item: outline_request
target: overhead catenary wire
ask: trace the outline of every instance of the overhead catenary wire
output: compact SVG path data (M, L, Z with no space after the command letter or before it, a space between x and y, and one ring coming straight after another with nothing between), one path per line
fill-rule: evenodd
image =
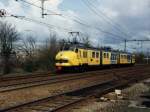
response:
M111 36L114 36L115 38L120 37L118 38L122 37L116 34L110 33L112 32L104 31L103 29L95 27L97 28L94 29L101 31L101 32ZM88 25L84 23L80 20L77 20L72 18L71 20L87 28L95 28L93 26L89 25ZM32 3L28 2L24 0L19 0L21 1L25 3L33 6L41 9L42 7L39 6ZM56 12L49 10L44 8L43 10L56 14ZM60 16L66 19L67 18L67 19L69 18L65 16L63 15L58 15L56 16ZM18 0L17 0L17 1L18 1Z
M104 16L107 17L105 18L109 20L108 21L112 22L112 26L113 24L119 27L120 29L118 30L122 31L122 33L123 33L127 36L131 38L136 34L131 31L125 26L123 25L125 24L121 24L115 21L116 20L112 20L112 18L111 18L104 13L104 12L99 9L98 11ZM126 30L124 31L121 30ZM99 0L97 0L97 1L98 1Z
M54 29L54 28L66 31L72 31L72 30L65 28L61 28L63 27L56 26L43 22L41 22L41 21L30 18L23 16L17 16L9 13L10 15L10 17L12 17L23 20L30 22L32 22L42 25L46 26L52 29Z
M103 19L106 23L107 21L107 24L110 24L115 30L120 32L121 33L125 36L131 37L132 36L128 34L121 30L121 27L123 27L119 24L112 21L112 19L107 16L100 10L92 3L88 0L82 0L85 5L94 13L99 17L101 18L99 19Z
M28 18L23 16L17 16L12 14L10 14L10 16L9 17L14 17L18 19L24 20L29 22L33 22L41 25L44 25L50 28L54 28L55 27L55 28L58 28L62 30L70 31L68 29L64 29L65 28L57 27L37 20L34 20L35 19ZM86 35L84 33L80 32L82 35ZM9 13L8 13L9 14ZM7 16L8 17L8 16ZM71 31L71 30L70 30Z
M99 9L92 3L88 0L87 1L89 4L90 5L96 10L98 10L98 14L99 12L102 16L103 18L104 16L104 19L107 23L112 25L114 28L122 33L126 36L132 36L121 30L123 27L123 25L119 25L121 24L115 22L103 12Z
M111 36L111 38L114 38L116 40L116 37L123 38L120 35L114 34L110 32L104 30L102 29L97 27L95 27L95 29L96 29L102 32L101 32ZM80 18L76 17L78 20L75 19L71 19L77 23L83 26L88 27L88 28L91 27L94 28L93 26L87 25L87 24L83 23L83 21ZM28 3L29 5L36 6L37 8L43 8L32 3L30 3L24 0L21 0L21 1L25 1L25 3ZM29 18L24 18L24 20L26 20L31 22L38 22L34 20ZM45 25L52 28L53 27L46 24L46 23L42 23L40 22L40 24ZM57 15L65 18L65 16L64 15ZM48 11L50 11L50 10L47 9L43 9ZM63 28L57 27L58 29L62 29ZM68 29L67 30L65 29L66 31L68 31ZM121 41L120 39L117 39ZM39 23L39 20L38 23ZM52 12L52 11L51 11ZM54 26L53 26L54 27Z

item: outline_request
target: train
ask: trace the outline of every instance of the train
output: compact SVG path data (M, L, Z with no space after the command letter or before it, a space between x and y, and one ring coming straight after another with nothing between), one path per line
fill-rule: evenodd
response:
M69 70L78 71L86 71L90 69L94 69L114 67L130 66L135 64L136 60L135 59L135 54L122 51L117 50L113 50L109 48L103 48L85 47L84 45L78 44L73 44L68 47L64 48L64 49L57 53L55 60L56 60L55 64L57 72L58 71L71 71Z

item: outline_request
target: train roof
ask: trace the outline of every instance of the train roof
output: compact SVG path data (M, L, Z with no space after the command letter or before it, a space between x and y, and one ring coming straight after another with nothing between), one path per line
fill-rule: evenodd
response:
M98 48L90 46L86 46L85 44L81 43L68 43L69 46L72 47L84 49L87 49L92 50L90 49L95 50L100 50L108 52L118 53L122 54L126 54L130 55L134 53L132 53L118 50L115 50L110 47L102 47Z

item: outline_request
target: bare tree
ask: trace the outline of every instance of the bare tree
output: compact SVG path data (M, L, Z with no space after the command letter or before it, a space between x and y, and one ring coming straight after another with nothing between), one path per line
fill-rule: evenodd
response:
M144 60L144 58L147 56L143 53L136 53L136 63L141 64L145 63Z
M41 67L42 68L49 70L53 70L52 71L54 70L55 61L55 57L57 53L59 48L58 46L58 42L57 35L53 33L51 33L49 39L48 37L45 41L45 43L41 48L39 54L39 59Z
M37 50L37 44L36 39L32 36L31 35L29 36L25 39L22 40L22 45L20 47L21 52L23 53L24 57L23 67L26 71L31 72L36 69L36 64Z
M7 74L10 73L12 66L11 67L11 62L10 58L11 58L15 51L16 45L15 43L19 40L18 33L16 30L16 28L10 24L6 22L0 22L0 53L3 64L2 63L3 69L3 74Z
M86 35L86 36L81 38L81 40L84 46L87 47L91 47L91 43L90 39L88 35Z
M37 48L36 39L32 36L31 35L26 38L27 39L22 40L23 45L21 47L22 52L23 51L26 56L26 57L33 58L36 53Z

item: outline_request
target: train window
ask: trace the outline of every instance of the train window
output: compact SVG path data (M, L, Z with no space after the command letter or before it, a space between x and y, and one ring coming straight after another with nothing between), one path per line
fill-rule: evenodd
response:
M95 52L92 52L92 58L95 58Z
M85 50L83 53L83 58L87 58L87 52Z
M79 56L82 57L81 51L79 51Z
M115 60L115 55L113 55L113 60Z
M75 52L78 53L78 49L75 49Z
M125 60L127 58L125 54L124 57Z
M99 58L99 52L96 53L96 58Z
M115 55L115 60L117 60L117 55Z
M111 55L111 60L116 60L116 55L114 54Z
M85 50L83 53L83 58L85 58Z
M109 53L107 53L107 58L109 58Z
M121 55L121 59L123 59L123 55Z
M86 52L86 55L88 59L88 52Z
M107 58L106 53L104 53L104 58Z
M131 56L129 54L127 58L128 58L129 61L131 58Z
M85 56L87 59L88 55L87 57L87 52L85 52Z
M111 54L111 60L115 59L114 58L114 54Z
M109 53L104 53L104 58L109 58Z

